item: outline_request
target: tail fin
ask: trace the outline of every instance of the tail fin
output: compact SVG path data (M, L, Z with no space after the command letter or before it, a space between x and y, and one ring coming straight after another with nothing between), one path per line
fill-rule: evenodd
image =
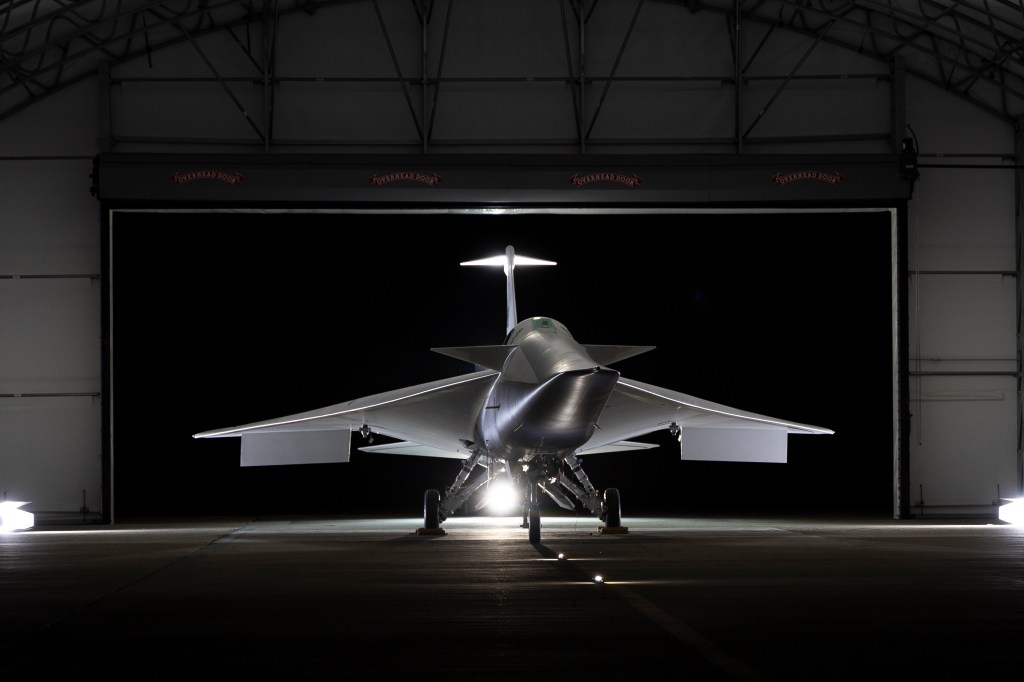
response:
M555 262L542 260L516 255L513 247L509 244L506 248L504 255L460 263L464 266L476 266L480 265L491 266L503 266L507 281L507 325L506 334L512 330L518 322L514 282L514 270L516 266L543 265L556 265Z

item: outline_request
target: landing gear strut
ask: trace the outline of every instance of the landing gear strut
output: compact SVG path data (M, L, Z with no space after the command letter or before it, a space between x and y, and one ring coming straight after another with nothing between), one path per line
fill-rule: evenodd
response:
M541 520L538 495L539 487L536 482L529 483L529 500L528 504L529 510L529 542L533 544L539 544L541 536Z
M452 485L447 488L443 497L437 489L427 490L424 496L424 526L417 533L444 535L439 526L484 485L501 475L506 475L511 479L519 477L525 486L521 527L528 529L529 541L534 544L540 543L541 531L540 497L542 491L562 507L571 511L575 506L564 491L574 496L585 509L599 518L604 523L599 529L599 533L626 533L629 529L621 525L621 503L618 488L608 488L601 495L590 481L575 453L563 457L537 458L528 463L511 461L491 456L486 450L476 450L463 463L462 468ZM477 466L485 469L486 473L470 479ZM514 470L521 466L521 471Z

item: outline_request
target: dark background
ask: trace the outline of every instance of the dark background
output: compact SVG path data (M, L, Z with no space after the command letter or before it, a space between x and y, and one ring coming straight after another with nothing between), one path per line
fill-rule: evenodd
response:
M519 318L545 314L564 323L580 343L656 345L656 350L614 365L625 376L734 407L834 429L835 436L790 436L788 464L680 462L677 442L663 432L639 439L663 445L654 451L585 456L584 467L597 488L619 487L625 515L726 513L892 514L891 258L889 212L860 213L590 215L371 214L117 213L112 232L114 509L118 517L216 514L421 514L423 490L449 486L461 466L454 460L360 453L361 438L354 433L352 462L344 464L240 468L240 439L194 440L192 433L272 418L471 371L469 364L433 353L430 347L502 343L505 333L505 281L500 269L459 267L459 262L500 254L509 243L522 255L557 261L556 267L516 269Z

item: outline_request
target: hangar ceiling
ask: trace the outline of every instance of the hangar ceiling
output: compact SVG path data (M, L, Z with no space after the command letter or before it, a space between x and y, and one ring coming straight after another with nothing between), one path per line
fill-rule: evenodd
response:
M1024 111L1024 0L562 0L540 5L534 25L553 44L544 46L560 63L556 71L518 72L489 63L467 64L466 52L446 56L446 49L461 31L474 31L479 42L489 28L498 30L507 5L421 0L0 0L0 121L77 82L113 73L123 64L150 61L167 49L190 49L206 65L204 75L165 73L160 77L221 85L226 106L235 106L256 137L268 148L273 140L274 91L287 80L368 82L393 88L415 139L427 150L445 91L458 81L480 83L562 84L570 94L564 102L575 122L576 151L586 151L608 91L629 81L662 82L668 87L709 81L740 94L734 84L766 79L775 93L755 116L736 117L736 152L780 92L804 79L882 77L902 71L949 91L1002 119L1014 122ZM340 65L326 61L313 67L315 73L278 72L278 37L286 21L291 31L328 25L336 40L379 44L379 58ZM658 18L657 31L691 42L709 20L719 25L714 50L732 59L682 65L637 60L627 69L623 58L642 40L634 31L653 11ZM877 75L852 73L837 66L833 73L807 73L805 61L828 44L880 61ZM788 68L760 74L757 61L770 46L784 40L792 44ZM205 41L215 35L234 45L237 68L227 69ZM244 82L263 89L261 111L258 116L233 93ZM512 50L537 50L535 36L520 23L505 30L520 31L524 40L512 43ZM495 22L488 27L459 21L460 12L491 12Z

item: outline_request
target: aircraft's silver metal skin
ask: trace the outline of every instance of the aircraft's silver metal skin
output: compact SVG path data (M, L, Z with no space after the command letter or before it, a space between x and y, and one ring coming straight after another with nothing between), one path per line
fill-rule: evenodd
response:
M621 527L618 490L611 487L599 493L583 470L580 457L592 452L636 451L654 446L629 440L662 429L679 438L685 458L737 461L785 461L787 434L831 434L833 430L748 412L623 377L607 364L652 349L648 346L580 345L562 323L547 317L532 317L515 323L514 266L554 263L517 256L510 245L503 257L467 262L462 265L503 265L507 281L508 331L502 345L433 349L485 369L444 380L417 385L293 415L194 434L195 438L241 437L249 443L273 433L273 447L259 448L259 458L243 458L243 465L349 461L348 439L324 439L323 431L358 431L368 443L359 450L370 453L395 453L464 459L462 468L442 497L438 490L428 490L424 499L424 528L437 529L440 523L460 510L481 488L502 477L517 484L523 501L523 526L530 529L530 542L540 542L539 494L544 493L562 508L575 508L570 495L587 511L600 517L609 528ZM374 433L397 439L398 443L370 445ZM699 438L687 439L687 432L700 428Z

